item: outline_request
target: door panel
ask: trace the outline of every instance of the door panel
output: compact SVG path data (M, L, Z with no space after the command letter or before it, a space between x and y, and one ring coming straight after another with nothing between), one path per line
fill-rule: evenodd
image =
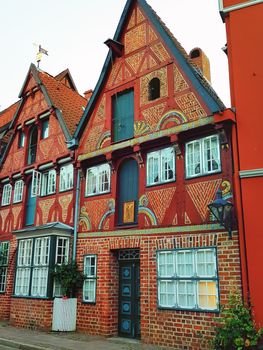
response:
M134 136L134 90L130 90L125 92L116 94L112 97L113 109L113 126L114 142L115 142L131 138Z
M139 261L126 262L120 262L120 273L119 280L120 284L119 295L119 335L121 336L133 338L140 338L140 286L139 265Z
M121 165L118 176L118 225L125 224L130 224L137 223L138 219L137 217L138 215L138 165L136 161L131 158L126 161ZM134 205L134 219L130 221L124 222L124 205L129 202L134 202L133 207Z

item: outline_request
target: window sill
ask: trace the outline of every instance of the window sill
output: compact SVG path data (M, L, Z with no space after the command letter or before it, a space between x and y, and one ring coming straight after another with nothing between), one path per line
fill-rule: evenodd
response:
M138 227L138 223L132 223L128 224L117 224L115 227L116 230L129 229L137 228Z
M41 300L52 300L52 297L45 297L29 296L24 296L16 295L12 295L12 298L24 299L28 299Z
M71 188L62 190L60 190L60 188L58 193L64 193L72 190L73 188L72 186Z
M206 177L211 176L222 173L222 168L221 170L214 172L204 174L200 174L192 176L187 176L186 175L185 180L197 179L195 178Z
M111 193L111 189L110 191L99 193L89 194L85 194L85 198L93 198L94 197L106 195Z
M194 308L196 309L184 308L173 307L157 306L158 310L174 311L191 312L196 312L201 313L199 312L208 313L219 314L220 310L218 309L211 309L213 310L205 309L200 309Z
M172 183L175 183L176 181L176 179L173 180L165 182L163 182L152 184L146 184L146 188L149 188L159 186L163 186L168 185Z

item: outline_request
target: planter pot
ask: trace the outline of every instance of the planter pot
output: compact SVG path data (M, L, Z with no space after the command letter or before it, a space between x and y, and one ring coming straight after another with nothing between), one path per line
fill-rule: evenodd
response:
M77 298L66 298L68 299L60 298L55 298L54 300L53 309L52 330L55 331L74 331L76 330L76 326L77 304Z

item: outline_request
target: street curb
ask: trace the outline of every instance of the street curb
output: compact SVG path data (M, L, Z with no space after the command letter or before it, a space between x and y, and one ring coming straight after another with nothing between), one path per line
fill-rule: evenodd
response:
M47 347L42 347L34 345L25 344L25 343L16 342L10 339L2 338L0 338L0 344L3 345L13 348L17 349L26 350L52 350L51 348Z

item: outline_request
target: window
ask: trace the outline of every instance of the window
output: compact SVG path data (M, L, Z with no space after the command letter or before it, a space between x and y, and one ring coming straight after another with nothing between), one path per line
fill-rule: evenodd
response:
M55 264L61 265L62 264L66 264L68 263L69 251L69 242L68 238L61 237L57 239L56 256ZM65 291L62 289L61 285L62 284L54 279L54 285L53 292L53 296L58 297L59 297L63 296Z
M51 194L56 192L56 171L53 169L41 175L41 196L43 196Z
M9 255L9 242L7 241L2 241L4 242L0 242L0 293L6 292L5 291L7 279L8 259Z
M149 97L149 101L155 100L156 99L160 97L160 80L157 78L153 78L149 83L148 87Z
M93 302L93 304L96 300L96 277L97 271L96 273L97 267L97 256L95 255L88 255L84 257L84 271L85 279L83 287L83 300L87 302Z
M23 197L23 192L24 184L23 180L19 180L15 182L14 193L13 203L17 203L22 201Z
M31 164L35 162L36 160L37 147L38 137L38 130L36 125L35 125L30 129L29 138L28 151L27 160L27 164Z
M18 138L19 136L18 143L18 148L23 148L25 144L25 133L21 130L20 129L19 134Z
M218 135L215 135L193 141L186 144L186 175L188 178L217 172L221 171L220 154L219 139Z
M133 89L129 90L123 91L112 96L112 101L113 125L113 141L116 142L132 138L134 135L134 90Z
M60 191L65 191L71 189L73 186L73 166L74 165L71 164L61 167L60 172L60 185L59 187Z
M47 138L49 135L49 119L46 119L42 121L41 137L43 139Z
M169 147L158 151L152 152L147 154L147 185L152 185L170 182L175 180L175 152L173 147Z
M92 167L87 169L86 180L86 189L85 193L87 197L88 196L105 193L110 192L110 168L109 164L103 164L101 165Z
M207 248L195 249L183 250L180 249L168 251L158 251L157 256L158 284L158 306L165 308L200 310L218 310L218 281L216 259L216 253L215 248Z
M15 289L15 295L18 296L47 297L49 293L48 290L48 283L50 274L50 270L54 265L58 258L57 254L60 251L60 259L66 259L69 257L62 257L63 252L58 249L61 244L61 239L64 239L68 241L68 238L56 237L37 237L39 238L34 238L19 240L18 247L18 254L16 270ZM68 255L68 248L64 252L64 253ZM54 251L54 244L56 244L56 247ZM68 246L68 242L64 244Z
M5 205L9 205L11 201L11 198L12 188L11 184L5 184L3 188L2 197L1 205L3 206Z

